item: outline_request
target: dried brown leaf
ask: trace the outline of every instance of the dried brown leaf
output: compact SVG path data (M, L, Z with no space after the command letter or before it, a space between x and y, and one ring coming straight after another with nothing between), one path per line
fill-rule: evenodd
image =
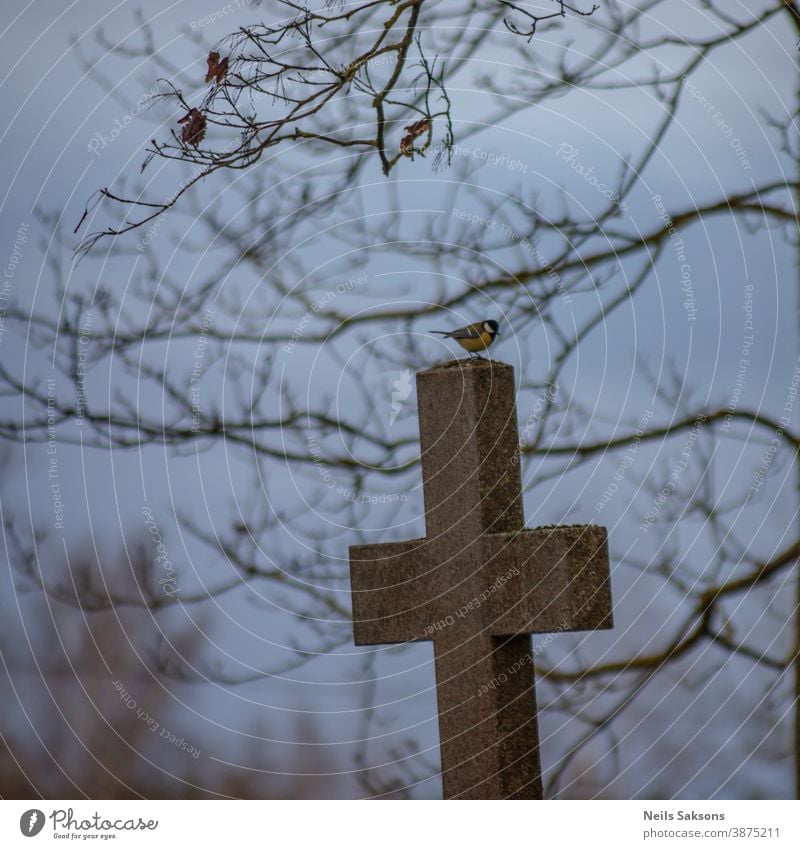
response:
M207 73L205 77L205 82L208 83L215 79L217 84L221 84L228 70L229 57L220 60L220 55L217 51L212 51L208 54L207 61Z
M199 109L193 108L182 118L177 122L184 125L181 135L181 140L183 144L196 146L203 141L206 132L207 120L204 114Z

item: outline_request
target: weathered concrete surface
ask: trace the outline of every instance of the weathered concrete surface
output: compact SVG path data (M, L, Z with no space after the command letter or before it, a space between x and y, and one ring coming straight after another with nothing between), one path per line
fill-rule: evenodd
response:
M445 798L542 798L530 633L608 628L612 626L606 529L590 525L524 529L513 368L493 361L459 360L417 374L426 538L401 542L350 547L355 643L362 645L429 639L434 641L443 783Z

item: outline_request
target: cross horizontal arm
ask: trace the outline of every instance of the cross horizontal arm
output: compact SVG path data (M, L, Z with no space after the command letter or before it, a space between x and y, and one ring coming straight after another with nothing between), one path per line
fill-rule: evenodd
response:
M426 539L415 539L400 542L354 546L350 547L350 567L355 645L394 643L431 638L426 619L429 599L425 577L424 554Z
M491 600L491 614L496 618L485 626L494 635L504 635L606 629L613 626L611 601L607 533L605 528L591 525L526 529L516 534L489 534L483 540L485 562L492 572L506 577L496 589Z

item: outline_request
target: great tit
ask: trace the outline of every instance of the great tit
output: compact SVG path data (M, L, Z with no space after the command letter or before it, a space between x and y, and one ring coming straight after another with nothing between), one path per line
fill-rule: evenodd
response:
M499 323L494 320L484 320L453 331L447 331L433 330L428 332L439 334L447 338L455 339L462 348L478 358L483 359L477 352L488 348L499 333Z

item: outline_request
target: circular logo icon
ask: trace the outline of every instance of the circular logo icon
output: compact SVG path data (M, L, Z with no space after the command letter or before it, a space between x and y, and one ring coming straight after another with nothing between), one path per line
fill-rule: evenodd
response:
M38 835L44 827L45 821L45 815L40 809L31 809L24 812L20 818L20 829L23 835L30 837Z

